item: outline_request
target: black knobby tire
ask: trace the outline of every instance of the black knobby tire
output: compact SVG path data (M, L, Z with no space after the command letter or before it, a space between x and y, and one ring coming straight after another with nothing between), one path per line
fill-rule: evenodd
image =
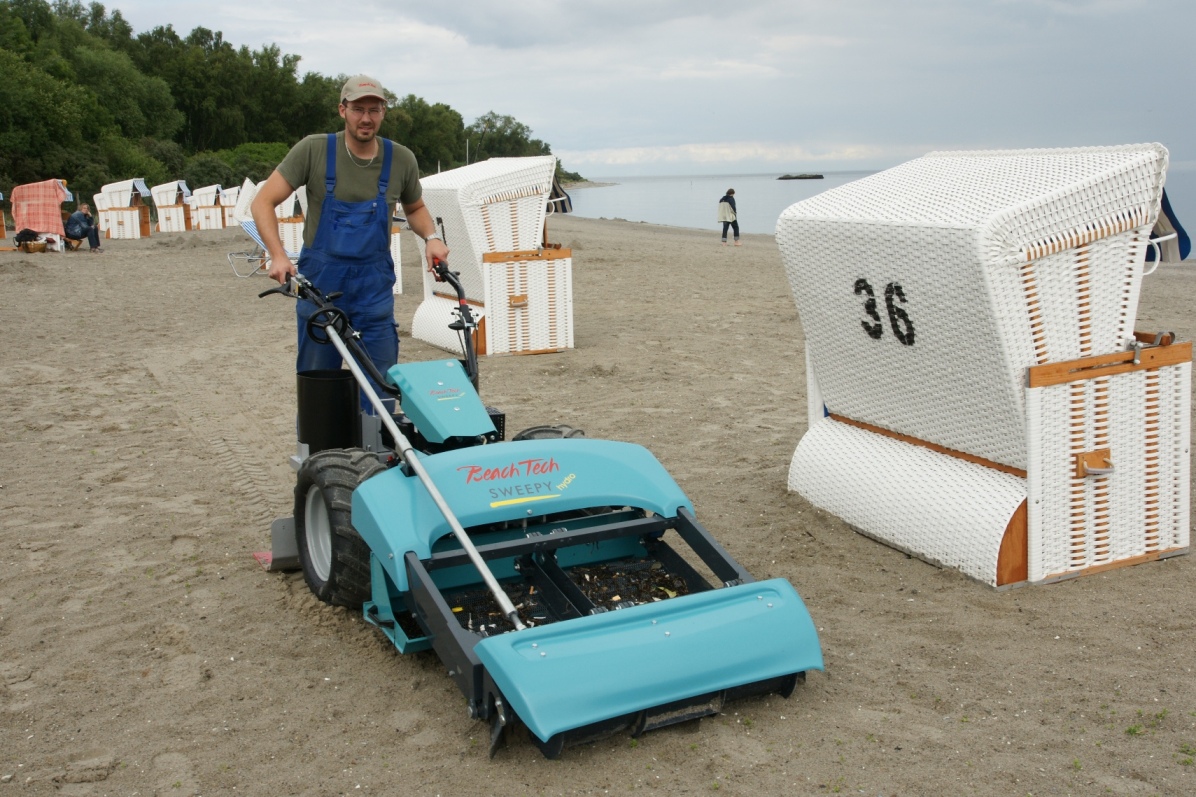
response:
M358 608L371 597L370 576L370 550L351 524L351 495L363 481L387 469L375 454L358 449L331 449L312 455L301 466L295 491L294 517L299 555L305 579L313 594L325 603Z
M584 438L586 434L582 430L562 424L548 425L534 426L523 430L513 437L512 441L550 439Z

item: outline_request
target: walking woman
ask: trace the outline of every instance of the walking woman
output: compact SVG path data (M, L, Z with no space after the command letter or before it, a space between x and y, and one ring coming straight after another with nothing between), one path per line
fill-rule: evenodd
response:
M726 245L728 228L734 229L734 246L740 246L740 232L737 217L737 211L734 197L735 189L728 189L725 195L720 199L718 207L718 221L722 223L722 245Z

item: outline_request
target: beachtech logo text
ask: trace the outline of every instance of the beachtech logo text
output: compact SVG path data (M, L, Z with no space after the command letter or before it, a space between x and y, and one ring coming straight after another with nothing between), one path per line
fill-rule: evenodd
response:
M466 485L490 483L488 490L491 507L528 503L559 497L560 493L575 476L570 474L562 485L553 485L553 479L544 478L561 470L554 458L537 458L515 462L499 467L485 467L477 465L461 466L458 470L465 473Z
M546 475L559 471L559 466L554 458L544 459L537 458L514 462L505 466L494 468L486 468L476 465L463 466L457 469L466 473L466 484L480 482L497 481Z

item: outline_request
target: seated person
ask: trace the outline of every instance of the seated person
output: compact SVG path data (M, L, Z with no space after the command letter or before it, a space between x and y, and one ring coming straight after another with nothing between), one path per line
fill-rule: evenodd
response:
M99 253L103 251L99 243L99 228L94 225L94 220L90 213L90 205L86 203L80 203L77 210L69 216L65 225L65 234L67 238L80 241L85 238L89 241L90 252Z

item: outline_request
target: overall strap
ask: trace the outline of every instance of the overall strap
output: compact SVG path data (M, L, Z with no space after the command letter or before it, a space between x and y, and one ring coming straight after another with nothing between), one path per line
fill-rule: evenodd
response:
M392 142L388 139L383 138L382 142L384 150L384 157L379 182L379 200L385 203L390 174L391 174L392 154Z
M329 199L333 198L336 174L336 157L337 153L336 142L336 133L329 133L327 137L326 158L325 199Z

